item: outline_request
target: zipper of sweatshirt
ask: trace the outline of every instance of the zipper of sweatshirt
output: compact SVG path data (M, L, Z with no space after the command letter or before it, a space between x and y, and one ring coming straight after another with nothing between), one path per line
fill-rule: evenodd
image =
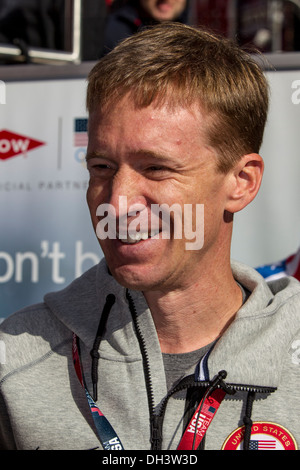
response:
M136 330L137 336L139 343L141 352L143 359L146 387L148 399L149 412L150 418L150 423L151 423L154 415L154 411L155 407L154 399L153 386L150 371L150 364L147 350L145 340L141 331L138 321L137 316L137 312L132 298L128 290L126 290L126 296L129 303L129 308L132 315L134 325Z
M194 388L207 388L211 386L212 381L195 381L195 374L184 377L173 389L171 389L168 393L162 402L160 407L159 416L163 416L168 401L170 397L176 393L185 389ZM238 392L256 393L263 394L265 393L268 394L275 392L277 388L273 387L257 386L239 384L227 383L226 381L226 392L232 395ZM216 388L222 388L222 385L220 385Z
M152 450L161 450L162 440L162 428L164 416L168 401L172 395L181 391L196 388L207 390L212 386L213 381L195 381L195 374L184 377L173 389L171 389L161 403L158 413L153 416L153 427L156 428L156 432L152 437ZM223 389L228 395L233 395L237 392L245 392L254 395L257 393L262 394L269 394L276 391L276 387L257 386L241 384L226 383L222 381L216 388ZM204 442L201 443L201 448L204 449Z
M152 380L150 370L150 364L146 346L145 340L140 328L138 321L136 309L132 298L130 294L127 289L126 296L129 303L129 308L132 315L133 321L137 335L143 360L145 378L148 401L150 421L150 436L151 450L159 450L161 446L162 440L162 432L163 416L155 413L155 406L153 388Z

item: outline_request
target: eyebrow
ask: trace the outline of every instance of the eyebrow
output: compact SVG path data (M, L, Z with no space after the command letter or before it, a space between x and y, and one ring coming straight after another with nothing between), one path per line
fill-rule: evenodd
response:
M166 153L162 153L147 149L141 149L131 152L131 155L138 157L142 157L147 158L150 160L154 160L158 163L164 165L179 169L183 167L183 160L176 157L170 156Z
M140 156L157 159L160 160L169 161L173 159L164 154L158 153L158 152L146 149L141 149L131 152L131 155L134 156L138 157Z
M86 153L85 160L88 161L93 158L106 158L106 157L104 153L90 152L87 154Z
M130 155L134 157L144 157L151 158L157 160L169 162L174 160L173 159L166 155L151 150L145 149L139 149L130 152ZM106 152L100 152L94 151L88 153L85 158L87 162L88 161L93 158L110 158L104 153Z

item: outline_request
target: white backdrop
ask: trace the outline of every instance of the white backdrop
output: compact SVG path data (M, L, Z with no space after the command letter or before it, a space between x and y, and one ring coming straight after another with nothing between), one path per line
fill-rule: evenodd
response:
M40 301L46 292L60 289L99 260L102 255L92 228L85 199L88 177L84 162L85 143L75 141L75 123L84 124L86 118L85 103L86 82L82 79L58 79L60 80L23 81L7 83L5 88L6 100L0 99L0 318L4 318L23 306ZM272 91L271 110L261 153L265 161L266 170L260 194L254 203L236 216L231 257L254 266L277 261L294 252L300 243L299 179L300 171L299 143L300 139L300 107L297 90L292 87L300 77L300 71L268 73ZM39 141L40 145L30 150L31 141ZM22 152L8 158L4 157L18 152Z
M267 74L271 88L271 106L263 145L260 152L265 162L265 171L262 185L258 196L254 202L236 216L232 248L232 257L255 267L261 264L276 262L295 252L300 245L300 124L299 84L296 89L292 87L300 78L300 71L286 71L284 72L271 72Z

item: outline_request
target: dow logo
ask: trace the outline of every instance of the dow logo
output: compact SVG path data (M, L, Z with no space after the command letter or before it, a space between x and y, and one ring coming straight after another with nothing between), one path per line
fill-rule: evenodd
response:
M35 139L23 135L17 134L7 130L0 130L0 159L5 160L18 155L25 154L29 151L34 149L40 146L45 145L45 143Z

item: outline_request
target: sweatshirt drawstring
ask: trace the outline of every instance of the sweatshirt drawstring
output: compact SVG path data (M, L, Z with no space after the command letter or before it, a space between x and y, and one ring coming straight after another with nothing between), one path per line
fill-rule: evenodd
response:
M92 367L91 372L93 388L93 398L96 403L98 397L97 394L98 370L99 354L98 350L100 345L100 343L104 333L107 320L112 307L115 302L115 297L113 294L109 294L106 298L106 302L103 308L102 314L100 320L96 336L93 346L92 350L90 352L92 359Z
M224 380L227 374L225 371L220 371L217 375L208 385L208 389L205 395L206 399L214 389L219 388L224 390L225 394L233 394L238 390L246 389L248 393L245 412L243 420L245 428L243 450L250 450L251 432L253 423L251 418L252 414L253 403L255 399L256 393L273 393L276 389L272 387L256 387L254 392L254 385L251 390L249 386L226 384ZM116 300L115 295L109 294L106 298L101 317L99 323L96 336L90 354L92 359L91 374L93 389L93 396L94 402L97 402L98 396L97 390L99 354L99 347L104 335L109 314ZM150 405L151 425L152 431L158 431L159 435L152 436L152 440L156 442L157 440L161 442L162 438L160 426L162 426L164 412L168 399L177 391L177 386L172 390L163 401L164 405L159 415L154 415L153 406L152 384L150 378L150 370L147 369L147 376L150 382L147 386L147 391L150 390L150 395L152 407ZM141 333L136 323L137 336L138 335L143 356L146 360L144 366L149 368L147 351L146 351L144 338L140 338ZM137 316L133 308L133 303L128 292L129 307L135 321ZM195 430L196 430L202 408L201 405L199 411L197 412ZM153 422L158 420L160 425L153 426ZM195 387L194 376L189 376L188 379L193 378L193 385ZM192 443L192 448L196 449L195 440ZM183 384L181 383L177 385L181 389Z
M251 391L249 391L247 397L246 407L245 414L243 420L243 422L245 426L244 441L244 445L243 449L245 450L249 450L251 434L251 430L252 426L253 423L251 418L252 412L253 403L255 399L255 392Z

